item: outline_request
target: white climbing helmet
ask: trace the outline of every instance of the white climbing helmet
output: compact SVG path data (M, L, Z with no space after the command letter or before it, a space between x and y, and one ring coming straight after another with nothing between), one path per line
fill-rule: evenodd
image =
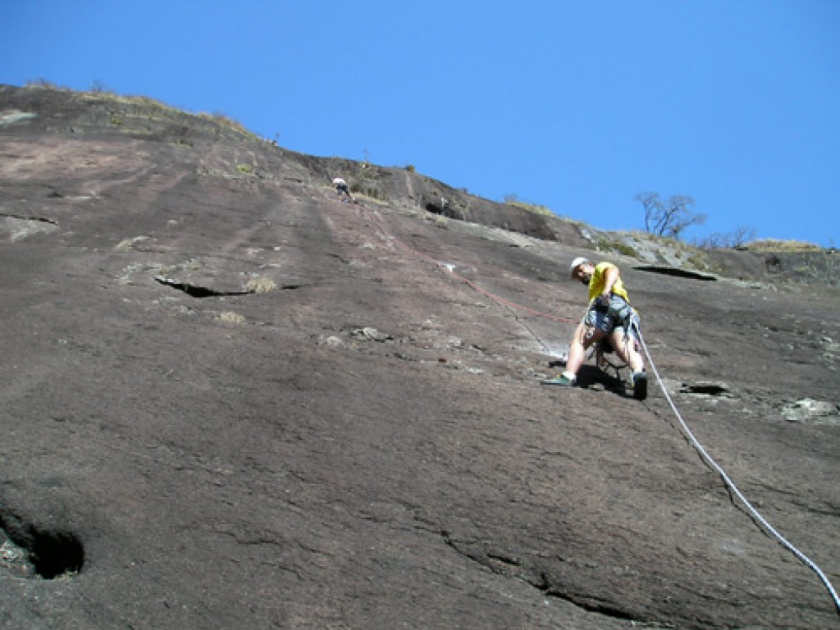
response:
M574 275L577 268L581 265L590 262L587 258L583 257L577 257L571 262L570 269L570 277L574 280Z

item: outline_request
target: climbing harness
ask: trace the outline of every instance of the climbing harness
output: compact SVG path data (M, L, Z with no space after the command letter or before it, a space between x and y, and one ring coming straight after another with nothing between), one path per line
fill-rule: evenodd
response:
M640 348L633 332L634 325L640 325L640 318L637 311L624 298L616 298L609 307L599 304L594 307L602 313L609 313L611 317L617 324L612 330L622 330L624 334L624 356L628 356L631 344L637 352ZM609 377L624 382L620 371L628 365L624 362L613 362L605 356L617 351L608 333L592 345L587 360L594 360L595 365L599 368ZM596 327L590 318L590 311L587 310L580 322L586 326L585 339L592 339ZM609 373L607 367L614 371L614 376Z

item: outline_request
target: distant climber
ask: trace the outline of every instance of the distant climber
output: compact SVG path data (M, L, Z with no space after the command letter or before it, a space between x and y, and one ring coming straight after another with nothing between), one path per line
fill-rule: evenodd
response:
M336 190L340 199L344 199L342 198L345 197L351 202L355 202L355 198L352 196L347 183L343 178L337 177L332 180L332 183Z
M545 385L575 386L577 375L586 358L586 350L596 343L609 343L612 348L632 369L633 398L644 400L647 396L647 377L643 359L638 349L637 329L639 325L638 315L631 305L617 266L608 262L602 262L596 265L584 257L578 257L573 260L570 267L571 278L589 286L589 302L586 314L574 333L570 345L565 371L554 378L542 381Z

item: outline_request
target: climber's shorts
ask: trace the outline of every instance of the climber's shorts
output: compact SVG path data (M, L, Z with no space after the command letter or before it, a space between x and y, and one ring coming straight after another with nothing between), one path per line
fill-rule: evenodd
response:
M634 309L623 298L613 295L608 306L604 305L597 300L592 303L584 319L584 325L598 329L606 334L613 332L617 328L623 328L632 335L634 326L639 326L639 319Z

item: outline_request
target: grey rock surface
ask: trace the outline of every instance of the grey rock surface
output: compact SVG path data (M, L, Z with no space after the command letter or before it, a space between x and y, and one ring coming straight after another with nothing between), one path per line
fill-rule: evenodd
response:
M295 154L226 125L140 100L41 89L0 87L0 345L0 414L0 623L7 628L803 628L840 626L834 603L816 576L756 523L691 444L664 395L667 391L695 435L772 525L837 581L840 576L840 428L837 421L840 300L836 287L804 284L767 288L720 276L710 280L645 271L649 261L598 253L576 224L477 198L407 170ZM540 386L555 370L585 303L584 288L568 281L567 262L577 254L617 262L642 318L646 343L662 382L652 376L650 398L641 404L623 392L626 369L611 377L588 364L576 389ZM328 182L339 173L353 185L360 204L340 203Z

